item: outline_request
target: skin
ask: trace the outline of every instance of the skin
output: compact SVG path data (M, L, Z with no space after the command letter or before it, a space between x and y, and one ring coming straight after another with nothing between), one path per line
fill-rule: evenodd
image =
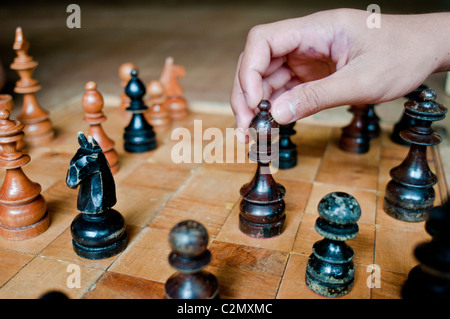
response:
M279 124L286 124L303 118L325 109L345 105L371 103L377 104L397 99L417 88L432 73L450 71L450 43L445 35L450 33L450 13L437 13L417 15L380 15L381 28L369 28L366 24L371 12L352 9L336 9L317 13L302 17L256 26L249 31L244 49L239 58L230 99L231 106L236 119L238 129L237 136L239 141L248 143L248 129L251 119L255 116L258 103L264 98L272 103L271 112L273 117Z

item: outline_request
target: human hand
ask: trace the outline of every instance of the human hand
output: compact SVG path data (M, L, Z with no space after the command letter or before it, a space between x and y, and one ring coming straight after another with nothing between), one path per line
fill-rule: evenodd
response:
M248 140L246 131L260 101L267 98L272 104L271 112L274 119L281 124L290 123L328 108L350 104L381 103L401 97L418 87L432 73L449 69L449 43L444 44L436 32L450 32L449 13L438 13L418 15L381 15L381 28L368 28L367 22L370 12L351 9L339 9L319 12L308 16L255 26L249 32L244 50L239 58L231 95L230 102L239 129L237 135L241 142Z

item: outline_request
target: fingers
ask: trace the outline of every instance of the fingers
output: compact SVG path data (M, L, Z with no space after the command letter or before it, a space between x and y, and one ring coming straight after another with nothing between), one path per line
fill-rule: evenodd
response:
M272 103L271 112L274 119L281 124L286 124L300 119L316 113L322 110L333 107L352 104L359 104L364 102L370 98L370 85L363 85L355 76L357 70L353 71L351 67L346 67L322 79L301 84L295 86L278 96Z

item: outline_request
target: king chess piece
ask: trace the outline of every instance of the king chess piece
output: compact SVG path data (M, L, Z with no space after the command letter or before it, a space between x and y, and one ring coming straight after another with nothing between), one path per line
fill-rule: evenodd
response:
M71 226L72 242L74 251L81 257L88 259L101 259L111 257L123 251L127 244L127 235L125 221L122 215L112 208L116 203L116 196L114 179L105 156L96 141L91 136L87 140L84 134L80 132L78 138L80 148L71 160L65 183L71 188L75 189L79 186L77 201L77 209L81 212L73 220Z
M146 89L145 86L139 78L137 70L131 70L131 76L132 76L125 89L125 93L130 99L130 105L126 110L132 113L132 116L128 126L126 128L123 136L124 140L124 150L131 153L140 153L150 151L157 147L156 135L153 129L152 125L148 124L145 114L149 108L144 104L143 99L146 93Z
M318 210L319 216L316 221L315 226L316 231L325 238L313 244L313 252L308 259L306 269L305 281L308 287L313 291L321 295L328 297L337 297L342 296L350 292L354 283L355 270L353 261L354 253L351 247L347 245L345 241L356 237L359 230L357 223L361 215L361 210L359 205L355 198L347 193L339 192L334 192L323 197L318 206Z
M2 150L0 157L0 166L6 170L6 174L2 185L0 189L0 235L8 239L15 240L23 240L38 236L48 229L50 222L46 201L41 194L41 185L30 180L23 171L22 167L30 162L30 156L17 149L17 145L22 139L24 135L23 131L24 125L18 121L9 120L10 113L6 108L0 111L0 143Z
M409 272L407 279L403 285L402 290L402 299L423 301L425 300L442 301L446 301L450 300L450 201L448 201L441 206L434 207L431 211L428 219L425 224L425 229L431 236L431 240L417 245L414 251L415 257L420 263Z
M55 133L52 127L52 124L49 118L49 113L41 107L37 100L35 95L41 88L37 80L32 78L33 73L38 64L32 57L28 55L29 43L25 37L21 27L16 28L15 41L13 47L17 55L10 67L18 73L20 77L14 89L15 93L23 94L23 105L20 113L17 118L21 123L25 125L23 130L25 134L23 141L27 144L32 146L36 146L44 144L50 141L54 138Z
M240 230L245 234L252 237L261 238L270 238L281 234L283 230L283 225L286 218L284 197L286 191L283 185L276 182L273 177L270 170L270 162L278 157L272 149L272 144L276 137L274 134L278 134L279 125L273 119L269 111L271 106L269 101L263 99L258 106L260 112L255 116L250 125L250 136L256 141L251 147L249 154L249 158L257 163L256 173L251 181L241 187L240 192L242 199L240 203L239 226Z
M436 95L434 91L430 89L422 90L417 101L409 101L404 104L405 108L405 113L414 120L414 125L405 130L400 133L400 137L410 144L410 148L406 158L400 165L391 169L390 174L391 179L386 187L383 209L387 214L396 219L409 222L418 222L426 220L435 200L435 192L433 187L438 181L437 176L429 169L427 158L427 146L436 145L441 142L440 136L435 133L431 126L432 122L444 119L447 109L442 105L435 101Z
M202 269L211 263L211 252L207 249L208 241L208 235L204 226L197 222L192 220L187 220L176 224L169 233L169 242L172 250L169 256L169 264L178 271L169 277L165 284L165 295L166 299L212 299L219 298L218 290L219 286L217 278L212 274Z
M82 106L85 112L84 122L89 125L88 136L92 136L100 146L107 159L112 172L114 174L118 172L120 167L118 154L114 148L115 142L107 136L101 124L107 119L103 112L104 102L102 95L97 89L96 83L92 81L86 83L85 88L85 93L82 99Z

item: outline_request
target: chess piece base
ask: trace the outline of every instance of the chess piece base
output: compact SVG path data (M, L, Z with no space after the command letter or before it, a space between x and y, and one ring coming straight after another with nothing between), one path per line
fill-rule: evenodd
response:
M50 224L50 220L48 212L46 212L42 219L35 223L31 225L25 227L15 228L0 224L0 234L1 236L10 240L24 240L32 238L37 236L45 232L48 228Z
M339 297L348 293L352 290L354 282L354 266L353 262L337 263L336 264L330 263L320 259L313 254L311 254L308 260L306 268L305 281L307 286L313 291L323 296L330 297Z
M352 138L343 136L340 140L339 143L339 148L347 152L358 154L368 153L370 146L369 142L369 138L357 137L359 138Z
M410 300L450 300L450 280L436 277L431 275L424 272L419 265L411 270L405 283L402 289L401 294L403 299Z
M297 164L297 153L296 149L286 149L284 150L280 150L279 155L278 169L289 169L295 167Z
M203 270L195 273L175 273L169 278L165 284L165 299L219 299L218 287L219 287L217 278L212 274Z
M251 237L258 238L269 238L277 236L282 233L283 229L284 222L286 218L284 214L279 220L271 223L258 223L252 222L246 219L239 215L239 229L245 234Z
M120 213L113 209L110 209L106 211L98 214L80 214L76 216L71 225L72 242L74 251L81 257L88 259L102 259L111 257L121 252L126 248L127 242L127 233L125 229L125 221Z

